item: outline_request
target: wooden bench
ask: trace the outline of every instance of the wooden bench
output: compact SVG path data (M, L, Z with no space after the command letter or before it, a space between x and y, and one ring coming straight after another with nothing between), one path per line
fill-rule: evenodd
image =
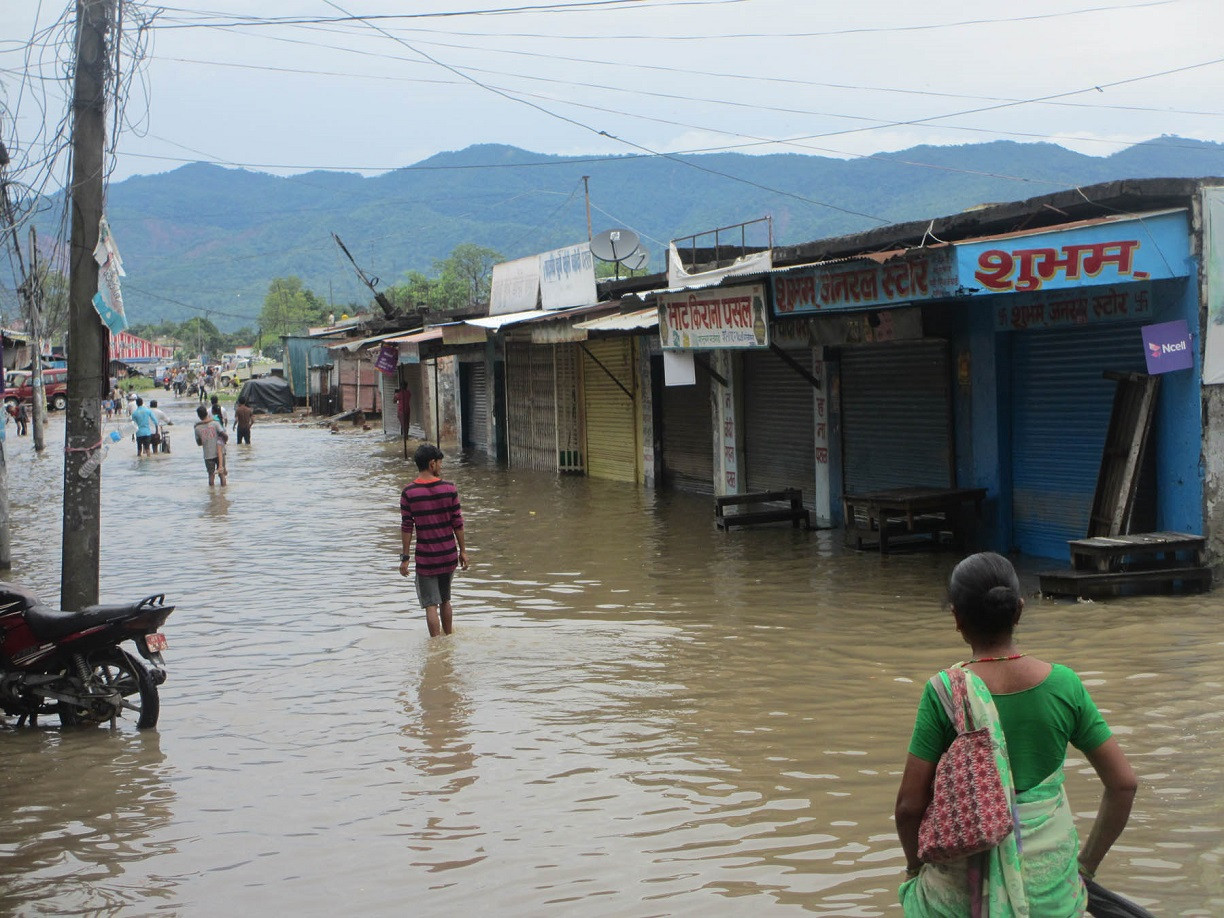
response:
M1043 593L1056 596L1094 597L1119 595L1122 587L1170 592L1180 589L1208 589L1212 580L1211 568L1204 564L1206 541L1205 537L1176 532L1153 532L1087 538L1070 541L1071 570L1039 572L1039 585Z
M882 554L888 553L891 539L929 539L931 544L939 544L945 533L958 547L963 541L963 508L971 503L978 515L987 491L982 488L901 488L843 495L846 545L859 549L877 546Z
M715 498L715 514L717 527L725 531L737 526L748 526L789 520L796 529L802 524L805 529L811 529L809 514L803 505L801 489L783 489L774 491L758 492L720 496ZM764 504L784 504L761 510L726 513L727 507L739 507Z

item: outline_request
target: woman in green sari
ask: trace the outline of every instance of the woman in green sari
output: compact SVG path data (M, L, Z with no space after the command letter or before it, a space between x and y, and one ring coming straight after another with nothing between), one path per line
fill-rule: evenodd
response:
M1013 633L1023 608L1017 575L1009 560L991 552L966 557L953 571L947 597L959 632L972 649L972 659L963 663L974 726L989 726L995 741L995 757L1005 787L1013 797L1014 831L990 851L946 864L923 864L918 857L919 825L932 797L936 764L956 735L934 687L929 682L920 703L895 809L897 829L907 861L906 879L898 891L906 918L960 918L964 916L1059 918L1083 915L1088 901L1082 877L1090 878L1128 821L1137 784L1134 772L1077 675L1067 667L1038 660L1018 651ZM1085 753L1105 789L1094 827L1081 847L1065 792L1063 769L1068 743Z

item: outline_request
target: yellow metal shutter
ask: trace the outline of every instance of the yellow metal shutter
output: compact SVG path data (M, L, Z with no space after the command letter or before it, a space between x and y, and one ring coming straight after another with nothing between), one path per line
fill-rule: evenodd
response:
M632 483L638 481L638 432L636 402L636 376L633 363L633 341L627 338L587 342L583 362L587 455L587 471L590 476Z

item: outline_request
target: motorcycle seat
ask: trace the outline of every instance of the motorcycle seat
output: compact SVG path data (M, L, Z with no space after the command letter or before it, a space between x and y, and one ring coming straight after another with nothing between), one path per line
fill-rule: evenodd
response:
M52 640L124 617L131 615L136 604L125 604L101 604L88 606L79 611L73 612L55 610L40 604L32 605L25 610L24 617L33 634L41 640Z

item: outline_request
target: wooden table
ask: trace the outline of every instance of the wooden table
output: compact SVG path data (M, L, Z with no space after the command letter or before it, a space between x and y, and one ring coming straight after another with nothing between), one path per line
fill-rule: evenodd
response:
M1039 572L1040 589L1044 594L1085 597L1120 596L1123 590L1170 592L1211 588L1212 572L1206 561L1206 537L1183 533L1163 531L1084 538L1068 542L1073 567L1069 570Z
M914 487L842 495L847 545L861 549L865 543L877 543L881 553L888 553L890 538L930 536L932 542L937 544L942 533L948 533L954 544L961 545L963 534L961 509L971 503L978 515L987 490L981 488L922 488Z

